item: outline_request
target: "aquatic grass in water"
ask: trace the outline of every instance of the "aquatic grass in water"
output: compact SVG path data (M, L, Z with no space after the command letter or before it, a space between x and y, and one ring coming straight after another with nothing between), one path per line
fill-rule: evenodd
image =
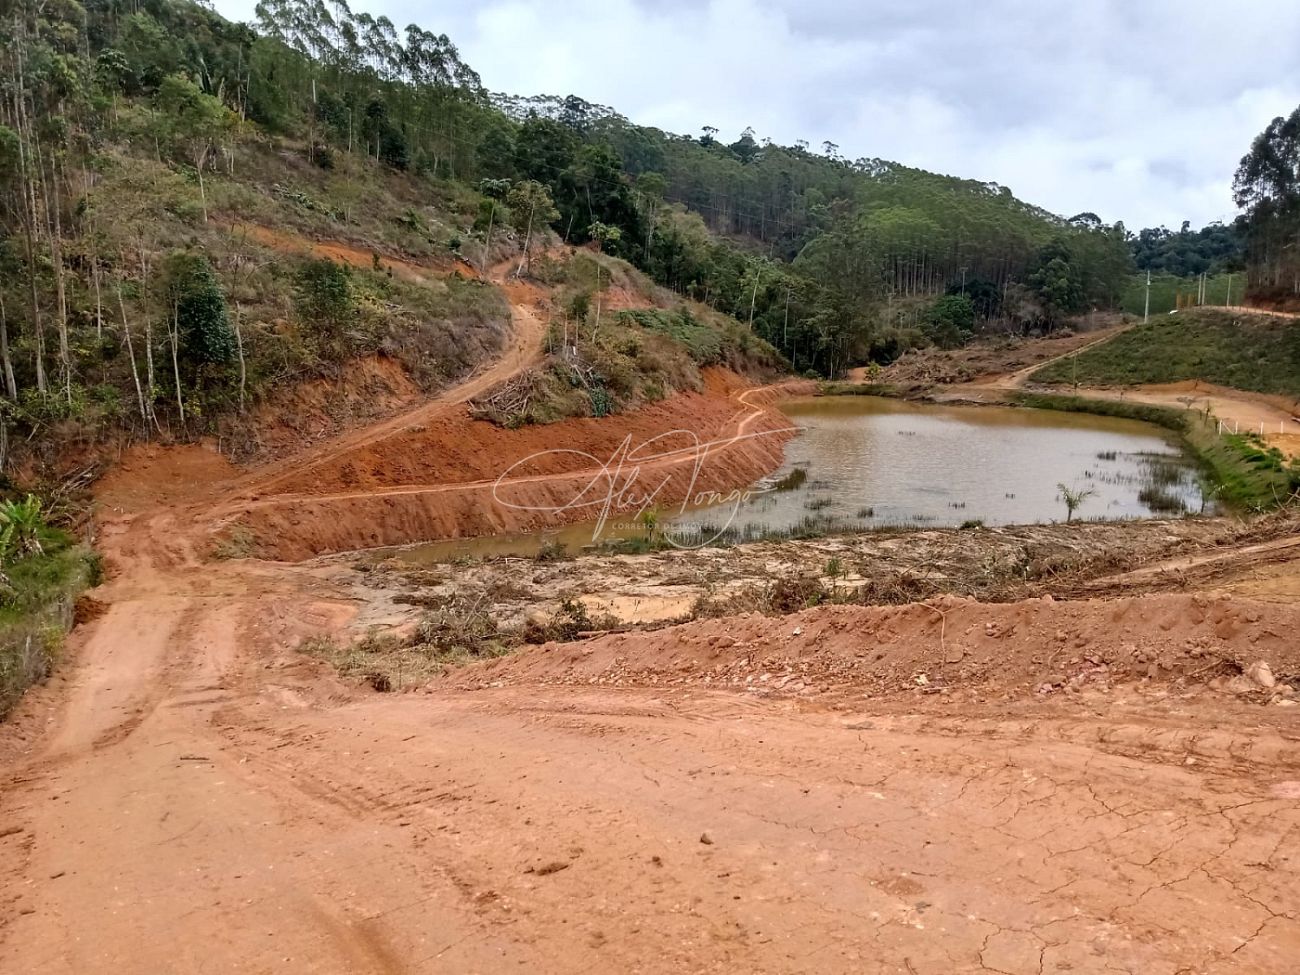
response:
M1103 514L1110 518L1148 517L1168 513L1168 499L1147 493L1161 508L1155 511L1138 494L1150 485L1182 499L1185 510L1197 510L1201 496L1193 467L1176 451L1168 432L1127 418L1012 408L924 404L859 396L793 401L782 407L803 431L786 446L789 466L778 481L801 469L816 471L816 477L798 478L808 495L769 493L745 506L722 506L707 520L763 523L766 536L783 527L790 532L810 531L802 521L808 513L856 512L855 517L843 517L851 526L870 518L872 525L956 525L977 520L991 526L1062 520L1058 483L1097 488L1097 495L1077 516ZM679 520L700 519L700 514L687 514Z

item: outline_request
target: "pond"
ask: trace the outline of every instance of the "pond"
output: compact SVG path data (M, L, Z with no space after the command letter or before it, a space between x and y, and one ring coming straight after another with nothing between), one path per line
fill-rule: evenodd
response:
M1120 418L1008 407L930 404L867 396L840 396L790 400L780 407L801 432L787 444L783 467L737 499L690 510L659 510L656 529L683 545L812 534L837 529L1017 524L1066 520L1070 516L1062 486L1078 497L1074 519L1120 520L1198 512L1205 507L1196 466L1186 457L1171 434L1153 425ZM400 556L415 561L444 561L458 556L535 555L545 544L564 545L570 553L592 545L596 525L587 522L548 532L439 542L404 550ZM610 519L597 541L644 538L648 529L635 519Z

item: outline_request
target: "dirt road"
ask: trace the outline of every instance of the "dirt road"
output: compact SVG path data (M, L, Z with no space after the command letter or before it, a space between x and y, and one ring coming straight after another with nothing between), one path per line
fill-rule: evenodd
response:
M1239 698L1190 680L1208 651L1271 658L1280 677L1296 669L1292 607L1240 601L1213 615L1180 602L1050 604L994 606L929 607L771 621L750 617L543 648L410 694L384 695L346 686L293 648L306 636L343 633L360 605L321 565L202 561L207 537L196 525L230 481L219 457L196 450L176 452L173 477L109 484L100 537L111 578L95 595L101 614L74 631L59 679L31 693L0 731L0 972L113 973L895 972L904 975L971 973L1291 973L1300 947L1300 763L1293 706L1247 685ZM1157 654L1143 683L1057 684L1025 693L1018 683L1067 663L1097 676L1113 654L1135 659L1119 617L1150 629ZM946 685L899 670L884 655L919 648L960 672L969 653L1024 664L1023 674ZM792 672L760 669L807 629L801 652L859 672L827 693ZM879 693L874 676L888 666L908 690ZM607 687L600 674L640 669L643 681ZM736 412L738 433L754 422L750 401ZM1001 639L1015 639L1018 657L998 654Z
M1096 339L1063 353L1010 371L991 374L972 381L939 386L934 389L935 398L982 401L1001 398L1004 394L1030 388L1041 388L1090 398L1134 402L1170 408L1212 412L1230 432L1256 433L1288 455L1300 457L1300 427L1295 410L1280 397L1253 393L1196 381L1141 385L1130 387L1034 387L1030 380L1033 374L1051 364L1066 359L1111 340L1134 326L1128 325L1111 329ZM1286 313L1258 312L1279 317L1294 317Z
M230 484L228 494L234 497L275 492L279 486L310 473L318 463L382 441L409 429L431 423L514 376L540 360L546 333L546 325L536 304L537 294L526 284L508 280L517 263L510 259L490 269L488 278L504 289L510 302L511 330L505 347L498 358L482 367L466 380L412 409L379 423L364 427L344 436L332 438L302 450L281 461L260 467ZM384 260L388 266L399 267L408 278L420 281L445 275L432 269L389 258ZM341 245L313 244L312 250L342 261ZM263 232L258 239L267 242L265 228L257 228Z
M836 701L685 689L521 686L394 696L355 693L282 647L301 634L339 626L354 611L306 568L182 565L166 541L177 526L161 515L115 530L106 542L122 559L107 614L78 632L79 660L66 685L38 692L6 732L32 736L27 755L13 741L1 811L0 970L18 972L708 972L1222 972L1290 972L1299 943L1300 754L1280 710L1117 693L1047 703ZM647 638L679 643L674 630Z

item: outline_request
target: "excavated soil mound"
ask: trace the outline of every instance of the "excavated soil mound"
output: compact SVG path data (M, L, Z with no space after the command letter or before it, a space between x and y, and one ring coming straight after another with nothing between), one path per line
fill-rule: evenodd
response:
M1048 597L1011 604L985 604L955 597L895 607L829 606L778 618L755 615L696 622L658 631L608 635L585 642L546 645L473 667L448 679L460 684L509 683L643 685L703 684L808 693L853 687L871 695L905 691L935 693L958 687L977 687L986 693L1047 693L1132 679L1171 680L1179 678L1237 681L1232 689L1290 696L1288 678L1300 678L1300 649L1293 636L1300 628L1300 608L1180 594L1102 601L1057 602ZM1261 661L1268 666L1273 684L1240 676Z
M276 493L317 495L409 485L440 485L495 479L512 464L532 456L527 474L555 474L591 468L593 457L605 462L627 437L636 444L677 431L683 432L664 443L663 447L688 446L693 435L703 442L727 434L727 426L748 409L734 397L751 386L742 377L723 369L706 369L704 392L685 392L629 413L602 418L577 418L551 424L510 429L472 418L465 409L426 427L413 427L317 464L297 477L276 484Z
M655 507L746 486L781 465L783 446L794 431L788 419L763 404L774 402L783 390L754 389L733 373L711 369L704 393L685 393L628 414L510 430L458 413L427 428L409 429L325 461L277 488L277 497L250 500L233 519L238 530L255 539L258 555L294 562L323 554L428 540L531 530L598 518L607 498L610 518L638 510L647 496ZM803 391L804 385L793 383L789 391Z

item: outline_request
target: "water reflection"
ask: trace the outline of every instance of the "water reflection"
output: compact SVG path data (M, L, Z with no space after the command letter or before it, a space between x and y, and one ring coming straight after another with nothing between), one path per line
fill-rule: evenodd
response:
M657 528L689 546L707 541L724 529L723 540L739 540L824 531L831 527L952 526L978 522L988 526L1066 520L1068 513L1061 485L1081 496L1075 519L1131 519L1199 511L1204 506L1196 470L1169 434L1154 425L1118 418L1028 409L926 404L874 397L845 396L794 400L781 407L803 431L787 445L784 467L758 486L762 489L743 505L726 504L685 512L659 511ZM402 557L420 561L443 561L460 556L534 555L546 544L576 552L593 544L593 525L581 524L543 533L440 542L405 550ZM630 518L607 525L602 540L645 539L647 526Z

